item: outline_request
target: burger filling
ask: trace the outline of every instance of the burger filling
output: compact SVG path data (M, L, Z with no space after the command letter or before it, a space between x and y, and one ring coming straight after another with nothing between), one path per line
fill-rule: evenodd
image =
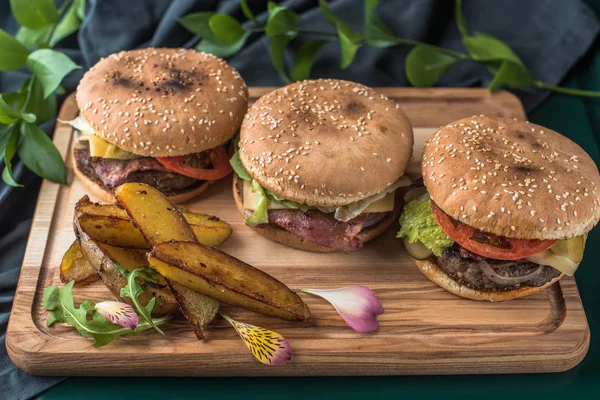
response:
M523 240L497 236L473 228L453 219L438 208L430 199L427 194L408 202L400 219L401 228L397 237L402 237L409 255L419 259L431 259L453 279L463 285L474 289L486 291L509 291L524 287L540 287L562 274L573 275L582 259L586 236L581 236L565 240Z
M121 149L113 144L107 142L95 134L92 127L81 116L72 121L64 121L79 130L80 134L74 148L75 159L78 170L105 189L110 190L126 182L133 182L146 183L165 193L181 192L200 186L204 181L220 179L231 172L226 151L222 146L202 152L176 157L145 157Z
M396 192L399 187L410 185L410 180L404 177L381 192L366 199L341 207L324 208L320 207L311 207L305 204L299 204L282 198L261 186L248 173L243 166L236 151L230 162L234 170L243 181L243 199L245 211L245 223L259 229L267 227L282 229L308 241L340 251L353 251L362 247L362 243L358 236L362 231L371 227L397 211Z

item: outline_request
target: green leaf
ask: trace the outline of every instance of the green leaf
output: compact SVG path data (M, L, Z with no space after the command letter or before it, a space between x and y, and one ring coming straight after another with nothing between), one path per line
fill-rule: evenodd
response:
M0 71L11 71L16 70L24 66L30 51L20 42L2 29L0 29Z
M421 242L437 256L440 256L443 249L451 246L455 243L446 234L437 223L431 208L431 200L427 197L422 197L408 203L405 207L403 212L399 220L401 228L396 237L407 237L410 243Z
M383 22L380 18L376 10L380 0L364 0L364 31L365 41L371 46L379 48L384 48L393 46L398 44L398 38Z
M56 95L52 94L49 97L45 98L43 94L43 90L42 86L38 80L33 77L25 81L24 86L26 85L27 103L24 110L36 116L36 123L41 124L55 117L57 112L57 102ZM29 82L33 79L33 83Z
M308 211L309 206L305 204L301 204L288 200L285 199L266 189L263 189L265 193L270 200L274 202L285 206L289 208L295 209L299 209L304 212Z
M463 40L469 36L468 30L465 22L464 15L462 11L462 0L456 0L455 5L455 17L457 24L459 30L463 38Z
M81 21L85 20L86 14L86 0L75 0L75 2L77 5L77 15Z
M446 53L442 52L431 46L425 45L417 45L408 54L405 63L405 68L407 77L412 86L419 87L429 87L434 85L446 72L450 68L458 61L458 59Z
M522 61L514 51L504 42L492 36L478 32L475 36L470 36L463 39L463 41L469 53L474 60L482 62L489 61L511 61L511 62L523 65Z
M290 83L291 81L287 75L284 58L285 50L287 45L292 38L287 36L278 36L271 39L270 44L269 50L271 61L276 70L280 73L286 83Z
M196 49L204 52L212 54L219 57L226 58L231 56L239 52L244 45L251 33L252 32L246 32L237 42L230 46L226 46L219 43L213 42L207 39L203 39L196 47Z
M244 167L240 159L238 150L236 151L230 160L230 163L234 171L238 176L239 177L244 180L251 180L252 178Z
M59 17L58 12L53 0L10 0L11 11L16 20L22 25L31 29L37 29L56 23Z
M336 26L340 22L342 22L328 7L327 1L323 0L319 0L319 6L321 10L321 11L326 19L331 25Z
M210 28L217 40L222 44L226 46L230 46L238 42L245 34L246 30L242 28L238 21L226 14L215 14L210 18L209 23Z
M27 122L36 122L36 116L32 114L28 113L24 113L14 108L10 105L4 100L4 94L0 94L0 123L5 124L10 124L18 122L19 120L23 120Z
M296 53L292 65L290 73L292 80L299 81L309 79L312 66L319 51L327 42L323 40L311 40L304 43Z
M39 29L32 29L22 26L20 28L15 36L17 40L29 48L39 48L48 47L48 37L52 29L52 25L47 26Z
M57 51L46 49L42 49L32 52L27 59L27 65L29 69L40 82L43 88L44 97L50 96L58 87L64 78L72 71L80 68L66 55Z
M242 11L246 18L256 24L258 24L259 23L254 14L251 10L246 0L240 0L240 6L241 4Z
M212 32L209 25L210 18L216 14L212 12L199 12L195 13L189 14L179 19L179 23L186 29L191 32L203 38L210 39L216 41Z
M338 33L338 37L340 42L341 60L341 68L345 68L349 66L352 62L354 58L359 47L361 46L360 41L360 36L356 36L355 32L342 23L338 23L337 27Z
M21 123L21 143L19 147L18 153L25 166L38 175L53 182L67 184L66 173L66 169L62 157L48 136L38 127L34 124L30 123Z
M243 221L248 225L253 227L259 225L263 224L268 223L268 209L269 200L266 195L265 190L259 185L257 181L252 180L252 191L258 195L259 201L255 208L254 213Z
M2 175L3 181L7 184L14 187L23 187L14 180L12 173L12 165L11 161L16 151L19 137L19 133L16 125L10 125L0 129L0 158L4 158L5 166Z
M135 330L131 330L112 323L106 319L99 313L94 310L95 304L90 301L85 301L79 307L75 307L72 290L75 281L72 281L61 288L54 286L47 287L44 291L43 296L43 304L45 309L51 312L47 321L47 325L51 326L58 322L68 324L72 326L78 331L81 336L93 338L95 347L101 347L111 342L119 336L135 334L147 330L151 327L149 323L145 322L139 323ZM155 325L163 324L172 318L168 316L152 320ZM88 317L91 311L91 321Z
M505 85L514 88L522 88L535 87L535 82L529 70L524 65L515 63L508 61L504 61L494 76L494 78L488 87L488 91L493 92Z
M278 5L271 8L269 12L269 17L265 29L265 33L270 37L274 37L283 35L290 36L295 36L297 33L297 23L300 18L300 16L284 7Z
M65 15L62 19L58 24L50 40L50 46L53 47L63 39L69 36L74 33L80 28L81 24L81 20L78 15L78 11L80 0L76 0L72 4L67 11Z
M127 278L127 285L121 288L120 297L122 298L127 297L131 299L138 314L153 328L160 334L164 335L164 332L154 324L151 315L156 299L153 297L144 307L139 300L139 296L143 293L143 289L136 279L137 277L144 278L149 277L152 272L147 268L140 268L130 271L124 268L113 261L113 264L117 270Z

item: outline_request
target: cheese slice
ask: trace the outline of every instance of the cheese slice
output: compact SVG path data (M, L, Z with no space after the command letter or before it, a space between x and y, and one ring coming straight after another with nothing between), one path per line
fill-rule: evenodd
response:
M394 192L386 194L386 196L370 204L362 213L388 212L394 210ZM252 185L250 181L245 180L243 183L243 200L244 208L248 210L254 210L260 199L252 190ZM282 209L288 209L288 207L273 201L269 201L268 210Z

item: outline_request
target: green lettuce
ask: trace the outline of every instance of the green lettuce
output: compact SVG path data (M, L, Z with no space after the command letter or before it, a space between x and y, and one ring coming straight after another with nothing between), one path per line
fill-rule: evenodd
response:
M252 215L246 218L244 222L248 225L253 227L262 224L268 223L268 213L267 209L269 201L264 189L254 180L252 180L252 191L258 196L259 200L258 204L256 204L255 209Z
M441 228L436 221L431 208L431 200L427 197L422 197L408 203L405 207L399 221L401 228L396 237L407 237L410 243L420 242L432 251L436 256L440 256L443 249L452 246L454 242Z
M241 179L246 180L252 180L252 178L244 167L240 159L238 151L236 151L230 160L230 164L232 167L234 171Z

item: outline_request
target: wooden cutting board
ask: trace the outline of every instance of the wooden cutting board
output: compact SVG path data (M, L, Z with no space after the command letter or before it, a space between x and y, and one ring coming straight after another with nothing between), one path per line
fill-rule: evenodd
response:
M378 317L381 326L376 333L360 334L349 329L327 301L308 295L300 294L312 310L313 320L307 324L281 321L242 310L225 308L225 312L235 319L271 329L283 334L293 346L294 360L282 367L268 367L257 362L231 327L219 317L208 328L206 341L199 342L182 317L164 326L165 337L151 331L118 340L98 350L67 326L46 327L47 314L41 304L43 289L50 285L60 285L58 268L62 255L74 238L72 227L73 206L87 192L73 177L69 150L74 136L71 126L58 123L53 141L67 162L71 186L61 186L46 181L42 184L7 333L7 350L16 365L32 374L47 375L178 376L268 376L437 374L552 372L569 369L583 360L589 345L590 333L575 280L567 277L548 290L529 297L502 303L477 302L459 298L439 288L420 273L408 258L399 240L395 239L397 225L359 251L347 254L315 254L288 248L263 238L244 225L232 199L230 177L212 187L205 196L189 204L193 211L218 215L234 227L232 238L222 246L223 250L269 273L295 290L302 288L334 288L350 285L366 285L374 290L386 311ZM417 162L424 142L440 125L474 114L489 114L525 119L525 113L518 99L506 91L490 95L483 89L423 89L385 88L380 91L395 99L407 113L415 128ZM76 288L76 302L108 300L112 297L100 281ZM72 95L61 108L60 119L71 120L79 113ZM252 100L272 89L254 87L250 92Z

